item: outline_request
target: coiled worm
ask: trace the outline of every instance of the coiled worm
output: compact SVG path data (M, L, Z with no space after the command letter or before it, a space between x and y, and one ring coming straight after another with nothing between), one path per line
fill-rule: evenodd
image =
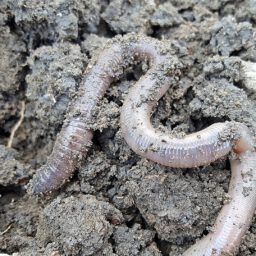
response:
M129 35L112 42L114 43L102 51L97 60L92 60L87 69L80 87L80 96L73 103L68 111L68 115L54 145L53 151L45 165L40 168L33 178L31 186L32 192L36 194L49 192L58 188L70 178L91 144L93 133L88 124L92 123L94 119L94 110L98 102L114 79L118 79L125 68L139 60L148 60L151 68L139 80L129 92L121 110L121 129L124 137L129 146L138 154L161 164L172 167L189 168L208 164L228 154L232 150L240 156L239 160L231 160L232 177L229 189L231 201L224 206L217 219L216 230L205 237L189 249L184 255L221 255L221 253L234 253L238 247L245 232L250 224L256 203L256 153L254 153L253 142L247 127L243 124L227 122L223 123L216 123L201 131L188 135L183 138L173 138L154 129L151 124L150 117L153 109L157 104L158 100L162 97L179 74L181 65L178 60L166 51L167 47L162 43L154 39L141 36ZM229 137L222 136L229 133Z
M118 78L123 72L123 69L134 63L138 60L149 60L152 67L137 84L141 84L144 81L150 80L154 81L150 86L154 85L159 89L155 90L162 95L168 88L173 80L173 76L167 74L173 73L178 70L176 66L180 64L177 58L170 56L163 45L156 40L145 37L138 37L130 35L125 38L121 38L111 46L105 49L94 63L94 59L88 66L79 90L80 95L73 103L67 113L68 116L56 140L52 153L49 157L46 164L39 169L33 178L32 183L32 189L33 193L45 193L58 188L71 176L78 165L81 159L86 153L91 143L93 133L88 124L92 123L94 118L94 111L97 104L113 80Z

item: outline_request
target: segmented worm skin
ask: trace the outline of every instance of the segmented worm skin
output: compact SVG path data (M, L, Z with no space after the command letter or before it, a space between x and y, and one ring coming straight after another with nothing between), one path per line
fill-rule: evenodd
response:
M155 82L159 82L158 89L166 91L170 85L172 79L171 76L164 78L166 74L163 70L158 71L154 69L162 69L164 64L168 62L179 63L177 59L164 52L159 41L145 37L127 36L126 38L122 38L111 46L102 51L97 61L94 64L94 59L88 66L79 90L80 96L76 98L68 111L68 115L55 143L53 150L45 165L41 167L33 177L31 187L32 192L36 194L49 192L58 188L68 180L74 172L75 168L79 165L81 158L85 156L88 149L91 144L93 133L88 125L94 121L94 111L97 104L113 80L118 78L123 72L123 69L132 64L137 60L149 60L152 66L151 71L155 71L158 77L153 78ZM152 75L147 72L143 79L150 80ZM165 82L161 85L161 79ZM142 81L141 79L138 84Z
M186 136L180 139L162 133L153 128L150 121L151 114L158 101L166 92L177 77L177 72L180 64L178 60L167 52L161 42L147 37L129 35L115 41L99 55L97 61L93 60L88 66L79 90L81 94L76 98L68 111L67 117L54 145L53 152L49 157L46 164L40 168L33 178L31 185L32 192L36 194L49 192L58 188L70 178L90 147L93 134L89 124L94 122L94 111L98 102L114 79L118 79L125 68L139 60L149 60L150 68L145 75L141 77L129 92L121 111L121 129L124 137L129 146L138 154L151 160L170 167L189 168L208 164L226 155L232 150L240 156L240 160L231 160L232 177L229 189L230 202L224 206L216 221L216 230L192 246L184 255L208 256L213 255L221 255L221 253L234 253L238 247L244 234L251 222L256 203L256 154L253 147L253 140L246 126L239 123L216 123L201 131ZM235 139L222 139L222 134L230 130L231 125L236 130Z
M209 234L199 241L185 252L182 256L199 255L205 256L218 255L233 255L237 250L244 235L251 223L252 218L255 211L256 203L256 152L248 152L241 154L240 159L230 160L232 173L228 194L231 199L230 203L224 205L215 223L215 231Z

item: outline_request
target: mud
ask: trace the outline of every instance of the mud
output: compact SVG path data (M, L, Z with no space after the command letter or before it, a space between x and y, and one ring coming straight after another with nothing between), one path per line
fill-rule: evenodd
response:
M131 32L143 33L161 40L167 40L173 54L177 55L185 68L179 82L169 90L160 102L152 118L154 126L167 132L182 134L197 131L217 121L233 120L245 123L255 136L256 132L255 92L246 89L241 72L241 60L256 62L256 1L229 1L225 0L203 1L177 0L165 1L133 1L117 0L109 1L57 0L53 1L1 0L0 5L0 145L0 253L25 255L109 255L178 256L198 239L209 232L222 205L228 199L226 195L230 177L229 159L223 159L204 167L184 170L164 167L141 158L131 151L123 139L119 127L120 108L128 90L147 69L147 63L128 68L120 81L113 84L97 109L97 121L93 127L95 131L92 148L73 178L62 189L45 197L34 197L26 194L26 185L38 167L45 163L64 120L69 103L79 92L79 84L90 59L114 36ZM256 215L239 249L239 256L256 255ZM11 149L6 147L12 127L19 121L22 99L26 102L25 118L15 135Z

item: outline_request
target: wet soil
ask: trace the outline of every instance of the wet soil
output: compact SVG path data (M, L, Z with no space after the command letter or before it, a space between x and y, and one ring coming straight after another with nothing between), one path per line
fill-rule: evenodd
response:
M120 107L130 87L146 72L147 63L128 68L120 80L112 85L98 107L93 146L72 179L58 191L44 197L29 196L26 192L26 186L38 167L45 163L64 120L69 104L79 92L79 84L90 59L117 35L133 32L140 33L162 40L166 40L185 67L179 82L171 88L161 100L152 118L153 125L167 132L182 134L197 131L219 121L232 120L245 123L256 136L256 92L247 89L243 81L239 64L240 60L256 62L256 1L202 0L139 1L117 0L58 0L50 1L28 0L0 0L0 201L0 252L12 255L58 255L178 256L197 240L212 229L215 219L225 200L230 178L230 168L228 158L222 159L205 167L190 169L176 169L162 166L142 158L132 152L122 137L119 124ZM256 255L256 215L239 249L239 256ZM15 134L11 148L7 147L12 129L19 120L22 106L21 101L25 101L25 118Z

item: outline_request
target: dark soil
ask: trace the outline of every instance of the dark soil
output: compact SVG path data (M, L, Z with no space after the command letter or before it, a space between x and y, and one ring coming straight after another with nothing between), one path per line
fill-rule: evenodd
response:
M202 0L148 0L137 1L119 0L43 0L0 0L0 177L0 253L29 256L33 255L58 256L63 255L178 256L198 239L210 231L227 193L230 176L229 159L223 159L204 167L184 170L161 166L138 156L127 145L121 135L119 124L120 108L128 90L146 70L146 63L126 70L122 79L111 86L99 107L92 148L73 178L60 190L46 197L29 196L26 192L26 185L38 168L45 163L64 120L67 107L79 90L79 84L90 58L116 35L132 32L142 33L160 40L168 40L170 47L186 67L177 86L172 87L160 102L152 120L155 127L179 133L188 133L200 130L218 121L234 120L245 123L255 136L256 132L256 92L246 89L239 66L240 60L256 62L256 1ZM256 255L256 214L239 250L238 256ZM19 120L22 100L26 105L25 118L15 134L11 149L6 147L12 128Z

